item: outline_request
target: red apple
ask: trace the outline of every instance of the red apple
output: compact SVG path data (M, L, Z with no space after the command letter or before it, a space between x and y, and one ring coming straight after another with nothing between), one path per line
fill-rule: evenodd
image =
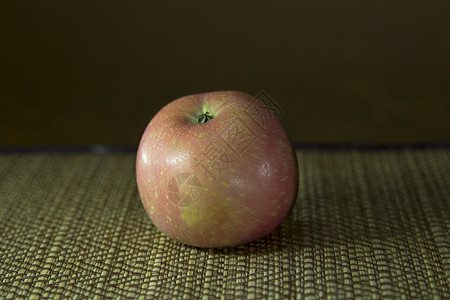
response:
M223 247L247 243L266 235L277 227L286 216L297 196L298 184L298 169L295 151L287 134L274 113L260 100L247 94L233 91L226 91L190 95L176 100L163 107L153 118L144 132L139 146L136 165L138 190L145 209L154 224L166 235L180 242L199 247Z

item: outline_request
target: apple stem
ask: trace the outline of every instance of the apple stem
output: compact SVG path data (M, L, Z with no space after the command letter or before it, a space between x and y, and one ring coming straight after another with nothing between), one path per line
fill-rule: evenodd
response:
M207 112L201 114L198 118L198 123L205 123L212 119L212 115L207 111Z

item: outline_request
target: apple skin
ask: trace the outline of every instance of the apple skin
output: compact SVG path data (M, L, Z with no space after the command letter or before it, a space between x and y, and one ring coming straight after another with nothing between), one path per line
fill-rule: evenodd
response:
M137 185L144 208L155 226L168 236L180 242L197 247L223 247L243 244L261 238L275 229L287 215L297 196L298 188L298 170L296 154L288 135L274 113L268 109L263 102L245 93L234 91L225 91L199 94L182 97L166 105L153 117L142 136L138 150L136 164ZM202 123L207 115L213 117Z

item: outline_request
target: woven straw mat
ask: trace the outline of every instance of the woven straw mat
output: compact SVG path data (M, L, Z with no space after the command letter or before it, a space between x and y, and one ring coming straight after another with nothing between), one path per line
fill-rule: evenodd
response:
M135 153L94 154L90 153L4 153L0 155L0 298L34 297L93 298L233 299L240 298L252 299L381 298L411 299L416 298L449 298L450 270L450 149L446 148L396 149L301 149L297 151L300 176L298 199L289 216L276 230L264 238L249 244L232 248L204 249L183 245L170 239L158 231L147 216L140 201L135 180Z

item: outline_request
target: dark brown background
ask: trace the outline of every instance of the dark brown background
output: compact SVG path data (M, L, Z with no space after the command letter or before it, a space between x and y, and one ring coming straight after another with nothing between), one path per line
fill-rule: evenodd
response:
M210 1L107 1L42 1L36 2L2 1L0 7L0 146L56 146L99 144L136 147L146 125L154 114L166 103L184 95L207 91L233 89L255 94L264 89L286 112L282 121L295 142L310 144L363 143L379 144L444 143L450 141L450 29L449 6L446 2L426 1L230 1L214 3Z

